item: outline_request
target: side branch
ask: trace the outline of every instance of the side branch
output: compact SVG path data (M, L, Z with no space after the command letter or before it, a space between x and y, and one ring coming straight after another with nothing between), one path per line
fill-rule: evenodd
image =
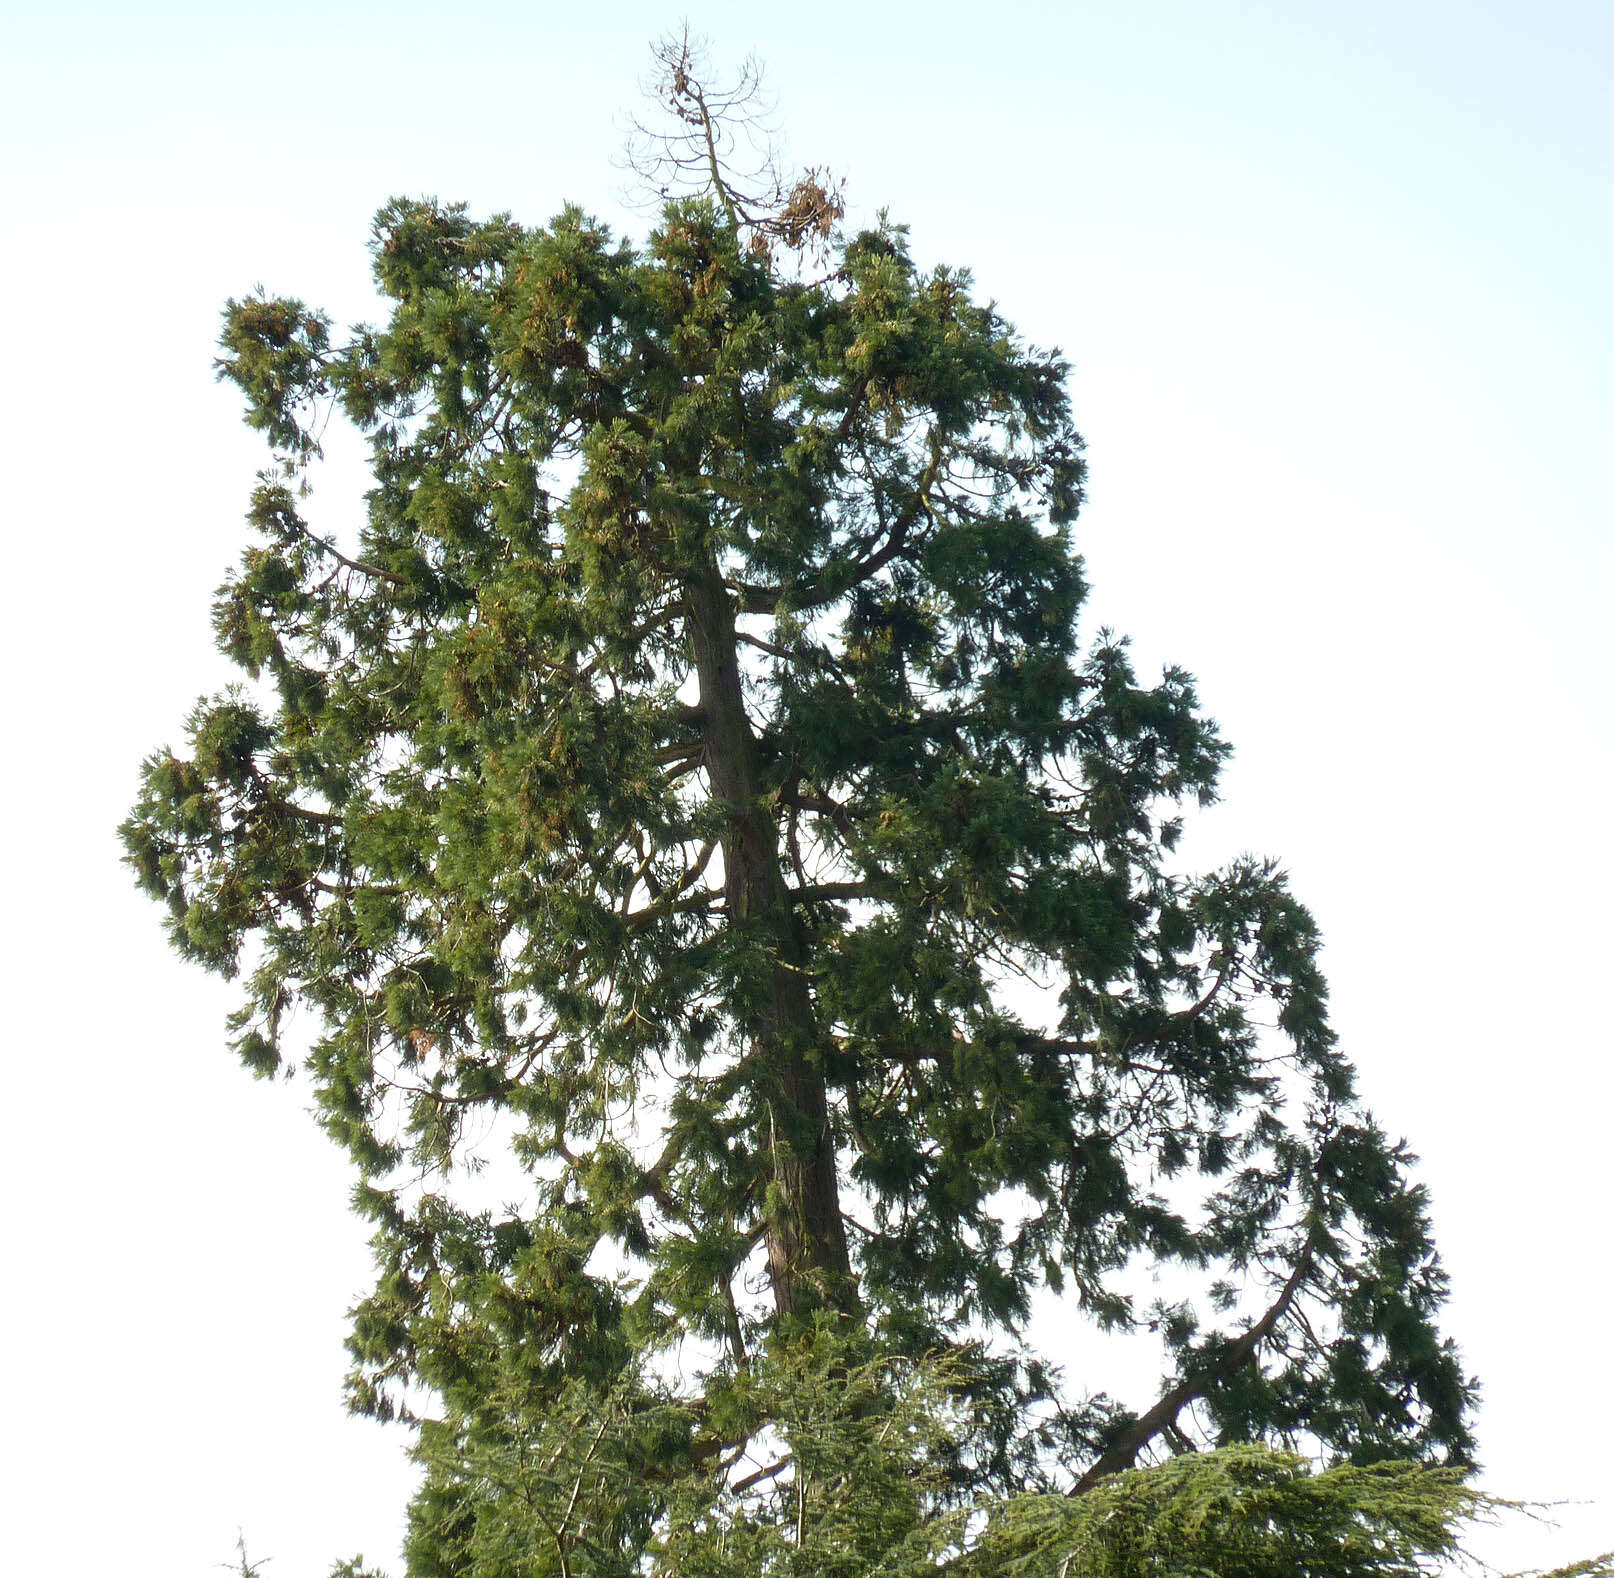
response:
M1171 1433L1182 1410L1208 1393L1215 1381L1229 1375L1254 1358L1260 1344L1268 1338L1290 1308L1314 1265L1315 1236L1310 1236L1305 1243L1295 1265L1273 1304L1257 1321L1202 1368L1174 1385L1084 1472L1069 1493L1072 1497L1085 1494L1102 1480L1132 1467L1140 1452L1157 1436Z
M923 516L935 520L935 507L931 498L944 456L939 436L934 429L929 436L930 459L914 485L913 494L899 518L857 558L847 564L825 566L822 572L794 585L773 587L735 581L726 582L740 613L774 615L786 604L794 612L807 612L833 603L911 550L911 534Z
M288 508L282 520L289 520L302 537L319 551L335 559L340 566L371 579L377 579L402 588L408 584L404 578L389 570L364 560L350 557L341 552L334 544L311 529Z

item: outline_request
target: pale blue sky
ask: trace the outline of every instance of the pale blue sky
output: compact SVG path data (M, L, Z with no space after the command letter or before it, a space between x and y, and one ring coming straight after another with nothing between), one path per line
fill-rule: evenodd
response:
M1455 1289L1450 1323L1487 1386L1480 1432L1495 1489L1605 1500L1489 1547L1521 1567L1614 1546L1607 1405L1610 888L1611 442L1614 413L1614 8L1555 4L1201 4L704 6L690 21L728 53L763 56L793 157L844 172L857 213L889 205L924 258L965 264L1033 341L1064 346L1093 471L1083 535L1100 619L1132 632L1145 660L1185 663L1240 753L1191 853L1207 862L1248 846L1283 855L1326 932L1337 1019L1373 1106L1421 1152ZM0 393L14 599L0 636L10 686L12 763L0 790L17 841L7 957L15 983L4 1187L32 1204L15 1226L0 1342L20 1354L0 1479L34 1515L7 1538L20 1570L198 1576L226 1558L238 1524L278 1578L317 1573L354 1548L392 1566L406 1479L394 1440L339 1415L342 1312L366 1274L338 1160L302 1116L298 1089L254 1087L221 1050L226 994L165 955L155 915L117 869L114 837L141 754L173 736L189 699L221 678L206 619L261 452L209 370L220 302L260 281L354 318L371 312L364 242L371 211L392 192L433 193L540 222L571 197L631 228L611 161L653 37L679 15L635 2L593 9L483 4L468 23L441 6L251 8L230 5L9 9L0 20L1 267L11 374ZM359 482L339 467L317 499L338 526Z

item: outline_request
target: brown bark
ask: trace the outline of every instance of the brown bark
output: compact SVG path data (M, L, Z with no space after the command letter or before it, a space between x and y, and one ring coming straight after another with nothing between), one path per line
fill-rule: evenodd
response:
M756 739L745 709L740 680L734 606L714 563L686 583L688 623L700 689L705 761L713 793L729 812L722 838L728 922L750 927L771 953L766 1001L746 1014L763 1103L765 1132L757 1136L759 1154L770 1155L776 1204L765 1211L764 1243L776 1310L781 1314L800 1313L822 1302L848 1307L855 1299L839 1202L835 1152L829 1125L827 1090L821 1068L812 1060L817 1041L803 933L779 859L777 827L763 805Z

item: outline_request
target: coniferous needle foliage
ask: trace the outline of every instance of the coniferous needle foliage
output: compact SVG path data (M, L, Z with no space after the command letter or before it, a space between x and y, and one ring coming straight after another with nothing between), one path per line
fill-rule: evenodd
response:
M540 229L430 201L394 200L376 217L372 256L388 319L343 335L301 301L254 294L227 305L219 366L274 452L249 506L250 543L215 603L216 634L244 683L194 710L184 748L151 756L124 839L181 952L244 984L234 1046L258 1074L300 1061L326 1128L356 1160L378 1277L352 1316L353 1406L418 1421L425 1467L410 1558L414 1572L628 1572L676 1536L751 1541L748 1571L774 1570L790 1522L834 1476L804 1419L803 1365L838 1343L816 1384L862 1397L831 1451L882 1490L888 1550L948 1508L1028 1494L1007 1571L1041 1571L1024 1551L1097 1515L1047 1498L1128 1497L1108 1476L1194 1448L1269 1442L1381 1477L1308 1480L1290 1458L1243 1453L1173 1468L1174 1480L1304 1497L1325 1485L1414 1487L1383 1528L1384 1572L1463 1498L1458 1482L1375 1465L1466 1463L1470 1386L1434 1321L1445 1290L1408 1156L1366 1116L1327 1022L1313 920L1266 860L1190 877L1172 859L1183 808L1212 799L1226 750L1181 670L1140 678L1121 638L1077 634L1086 589L1072 537L1085 475L1060 355L1028 346L959 268L919 266L898 223L851 229L826 178L740 180L725 161L746 101L714 92L686 40L662 47L667 202L641 245L569 207ZM1110 1400L1102 1374L1060 1378L1019 1340L1038 1290L1061 1293L1069 1321L1157 1332L1168 1368L1157 1399ZM362 524L340 541L309 526L303 492L328 420L364 435L373 479ZM879 1444L892 1375L941 1364L951 1421ZM506 1209L479 1204L466 1176L492 1149L521 1176ZM1141 1302L1138 1271L1154 1269L1171 1296Z

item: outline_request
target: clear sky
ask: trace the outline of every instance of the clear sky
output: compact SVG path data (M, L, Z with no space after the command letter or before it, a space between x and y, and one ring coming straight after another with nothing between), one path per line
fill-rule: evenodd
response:
M1375 1111L1419 1151L1454 1289L1449 1324L1485 1387L1480 1439L1494 1491L1575 1501L1553 1529L1500 1530L1479 1548L1519 1567L1614 1547L1609 1351L1614 833L1609 815L1614 357L1614 8L1556 3L889 4L827 0L791 9L711 3L689 18L724 50L764 57L794 158L841 172L859 214L888 205L925 259L965 264L1031 340L1067 350L1093 478L1080 536L1095 586L1092 618L1131 632L1146 663L1182 662L1238 749L1223 805L1200 822L1190 854L1206 864L1245 848L1282 855L1325 930L1337 1021ZM339 1554L395 1565L409 1475L399 1439L340 1413L343 1312L368 1275L342 1163L305 1117L300 1087L254 1085L222 1048L227 990L167 957L156 915L118 866L115 836L142 754L176 737L188 702L226 677L209 644L208 597L241 544L239 521L261 450L209 373L220 303L260 281L352 319L372 314L364 246L370 213L391 193L434 193L539 223L570 198L635 229L612 160L654 37L680 18L644 4L371 7L15 5L0 15L1 268L8 374L0 388L11 606L0 623L7 724L9 1062L0 1173L11 1209L0 1348L10 1359L0 1463L15 1571L198 1578L229 1558L238 1526L272 1578L322 1574ZM338 470L319 497L338 520L358 483Z

